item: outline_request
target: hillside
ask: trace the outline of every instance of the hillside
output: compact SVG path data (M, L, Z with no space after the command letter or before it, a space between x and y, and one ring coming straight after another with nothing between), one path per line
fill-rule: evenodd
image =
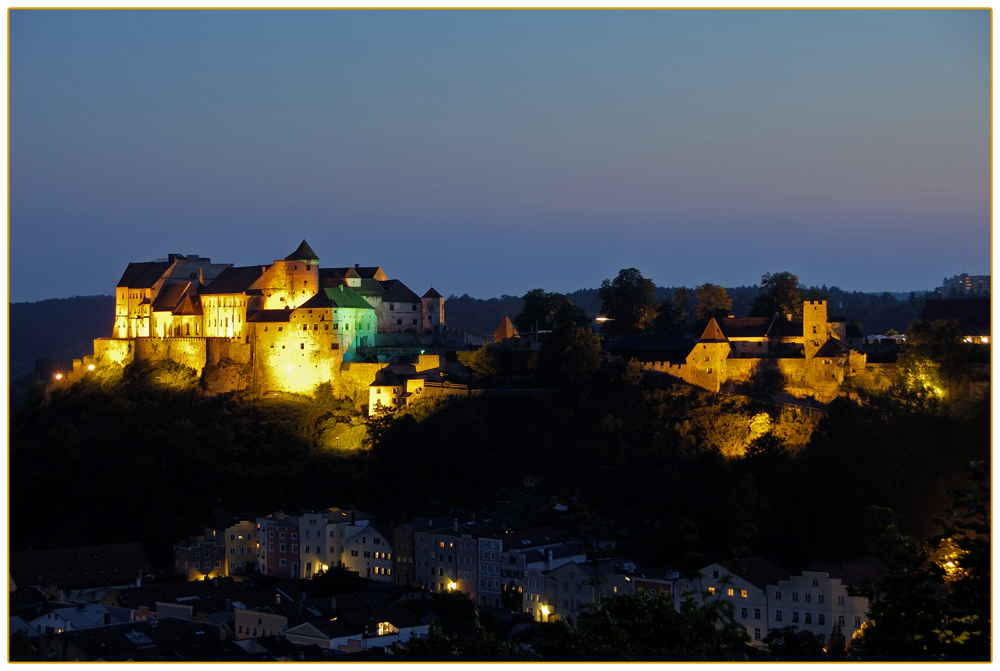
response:
M932 533L930 518L946 503L945 488L955 483L963 463L989 456L989 406L987 401L970 404L960 413L905 405L888 396L864 405L842 399L830 405L828 416L793 411L739 396L713 395L682 383L659 380L628 381L614 366L606 366L585 396L557 391L484 395L439 406L421 406L374 426L374 447L365 447L365 423L354 406L322 394L315 399L287 395L273 398L200 397L191 373L134 364L123 373L89 374L84 382L54 394L48 406L29 405L12 418L10 441L10 532L12 549L141 539L153 556L168 562L171 545L220 511L266 513L332 504L353 504L389 519L454 510L485 511L512 522L553 524L592 540L608 540L649 563L687 565L691 557L719 558L759 552L790 566L818 558L849 559L866 553L865 517L869 505L893 507L918 538ZM569 505L566 514L552 509L556 502ZM526 488L526 475L538 483Z

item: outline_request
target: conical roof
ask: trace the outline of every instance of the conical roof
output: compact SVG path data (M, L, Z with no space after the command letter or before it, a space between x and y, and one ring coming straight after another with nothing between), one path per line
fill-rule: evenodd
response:
M520 336L508 316L506 315L494 333L494 340L498 343L505 339Z
M713 317L709 322L699 340L700 343L721 343L728 342L728 340L722 331L717 322Z
M298 260L308 262L314 262L318 263L318 257L305 240L303 240L296 250L285 258L285 260Z

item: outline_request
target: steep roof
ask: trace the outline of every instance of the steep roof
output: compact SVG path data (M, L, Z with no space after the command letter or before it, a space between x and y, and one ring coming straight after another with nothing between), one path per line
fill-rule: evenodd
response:
M127 288L150 288L168 271L173 263L172 262L151 262L129 263L126 269L116 287Z
M768 338L799 338L803 336L803 321L801 317L793 317L790 320L781 316L776 316L773 321L767 333Z
M382 297L386 294L386 289L382 282L371 278L362 278L360 286L355 290L362 295L371 296Z
M419 297L398 279L388 280L380 283L386 290L383 298L383 302L411 303L420 303Z
M715 318L709 319L709 321L699 340L700 343L724 343L729 342L720 328L718 323Z
M959 323L961 334L968 336L988 336L991 332L991 307L989 298L976 298L972 299L928 299L925 304L920 318L928 322L945 319L956 319Z
M862 587L864 582L877 580L885 570L885 564L880 560L871 556L848 562L832 561L814 561L807 570L827 573L829 577L839 579L842 583L858 588Z
M294 252L285 257L285 260L299 260L309 262L314 262L318 263L318 257L305 240L303 240Z
M264 274L266 267L260 265L245 267L230 267L225 269L200 292L203 295L237 294L246 293L253 283Z
M725 336L730 339L735 338L762 338L766 337L773 318L763 317L727 317L723 319L717 320L717 324Z
M380 281L386 281L388 278L383 271L381 267L377 266L371 267L363 267L355 264L354 269L362 278L373 279Z
M494 336L495 341L498 342L508 338L517 337L518 333L508 316L505 315L503 320L495 331Z
M174 308L173 314L179 316L201 316L203 313L200 297L189 293L181 301L179 305Z
M139 575L152 570L152 565L142 545L138 542L77 547L59 549L10 552L10 572L19 587L30 585L46 585L84 576L101 579L110 583L119 582L133 582Z
M361 276L354 267L338 267L334 268L323 268L319 269L319 279L334 279L341 280L352 277L361 277Z
M622 336L607 347L608 351L613 355L633 358L640 361L660 361L683 362L690 351L696 345L696 341L692 336L685 334L630 334Z
M791 576L788 572L779 566L759 555L756 555L742 559L722 562L722 566L759 588L763 590L767 584L776 584L780 580L786 580Z
M846 358L847 354L842 344L838 340L830 338L819 348L814 357L827 358Z
M371 305L352 288L342 284L334 287L324 287L323 292L332 302L335 307L342 308L373 309Z
M259 310L255 312L247 317L247 322L268 323L288 323L290 319L291 309L270 309L268 310Z
M439 293L432 287L421 297L424 298L443 298L443 296Z
M157 312L168 311L172 312L181 302L191 286L191 282L177 282L163 285L152 304L152 311Z

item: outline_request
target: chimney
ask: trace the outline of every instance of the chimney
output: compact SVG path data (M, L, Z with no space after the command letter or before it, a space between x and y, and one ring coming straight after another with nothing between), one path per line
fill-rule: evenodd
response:
M281 603L281 596L280 592L276 592L274 601L275 605L280 605Z
M330 605L331 609L335 611L337 607L337 600L336 596L331 596L330 603Z
M552 570L553 566L553 553L552 549L547 549L547 570Z
M103 624L106 626L111 624L111 614L109 611L105 611L103 615Z
M453 532L458 532L458 521L456 517L453 521Z
M355 267L356 268L360 268L360 264L357 264L356 262Z

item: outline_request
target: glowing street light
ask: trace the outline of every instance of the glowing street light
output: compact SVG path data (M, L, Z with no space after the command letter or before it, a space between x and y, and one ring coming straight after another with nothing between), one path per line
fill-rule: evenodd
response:
M54 375L54 379L56 380L60 380L64 377L63 376L61 373L57 373Z
M91 364L87 367L89 371L91 371L95 370L95 365L93 364Z

